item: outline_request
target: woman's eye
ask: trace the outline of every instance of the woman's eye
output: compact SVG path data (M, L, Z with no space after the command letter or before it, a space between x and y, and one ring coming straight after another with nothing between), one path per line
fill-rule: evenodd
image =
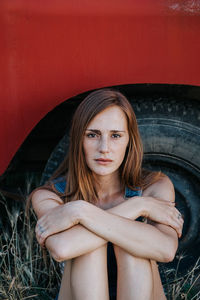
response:
M120 138L122 136L119 134L112 134L112 137L115 138Z
M94 138L98 136L94 133L88 133L87 136L89 138Z

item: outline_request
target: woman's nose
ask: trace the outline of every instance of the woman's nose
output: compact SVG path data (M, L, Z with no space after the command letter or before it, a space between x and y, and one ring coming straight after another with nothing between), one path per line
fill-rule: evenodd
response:
M102 137L100 140L99 150L101 153L105 153L109 152L109 142L107 138L106 137Z

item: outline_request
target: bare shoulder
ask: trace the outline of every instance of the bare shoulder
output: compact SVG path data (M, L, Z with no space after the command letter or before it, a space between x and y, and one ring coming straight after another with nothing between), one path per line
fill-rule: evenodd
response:
M64 204L62 199L55 193L49 190L40 188L35 190L30 195L33 208L38 218L42 217L42 215L46 214L48 210L55 208L57 206Z
M153 197L169 201L174 201L175 197L174 187L172 181L165 175L156 182L154 183L148 187L143 191L143 196L146 196Z

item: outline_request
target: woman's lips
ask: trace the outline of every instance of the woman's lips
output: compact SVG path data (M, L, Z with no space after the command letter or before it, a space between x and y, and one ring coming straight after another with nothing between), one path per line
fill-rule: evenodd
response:
M103 164L104 165L109 163L113 161L109 159L98 158L100 159L95 159L96 162L100 164Z

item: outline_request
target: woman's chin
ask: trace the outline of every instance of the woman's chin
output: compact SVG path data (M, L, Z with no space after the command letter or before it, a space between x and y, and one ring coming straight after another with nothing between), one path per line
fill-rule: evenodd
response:
M113 174L118 170L92 170L93 173L97 176L108 176Z

